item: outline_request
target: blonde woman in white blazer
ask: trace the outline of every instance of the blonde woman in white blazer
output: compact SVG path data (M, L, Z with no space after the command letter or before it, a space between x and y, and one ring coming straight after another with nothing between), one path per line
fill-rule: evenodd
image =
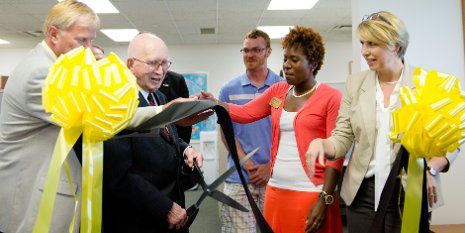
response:
M363 233L368 232L379 204L380 196L395 157L400 148L400 144L392 143L389 139L389 132L392 126L392 122L390 118L392 110L400 107L399 90L401 86L413 87L412 75L414 70L404 62L404 57L409 41L409 35L405 26L401 19L389 12L381 11L364 17L356 30L362 46L361 52L370 69L348 77L346 85L346 93L342 100L336 127L328 139L316 139L311 143L307 152L307 161L311 170L314 166L317 159L321 162L324 157L328 159L336 159L344 156L354 142L354 149L349 161L343 180L341 195L348 206L347 213L347 223L349 232ZM392 233L400 232L401 220L399 213L399 205L403 206L403 202L398 202L397 196L393 195L387 210L383 225L375 231ZM399 178L396 182L394 193L398 193L403 188Z

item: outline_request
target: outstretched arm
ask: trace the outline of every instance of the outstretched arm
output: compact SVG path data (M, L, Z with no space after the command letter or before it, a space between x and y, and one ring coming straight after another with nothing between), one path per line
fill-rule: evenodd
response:
M197 95L200 100L208 100L212 101L221 106L227 110L229 110L229 109L228 105L224 102L220 101L219 99L215 98L213 94L209 92L204 91L200 91L202 92Z

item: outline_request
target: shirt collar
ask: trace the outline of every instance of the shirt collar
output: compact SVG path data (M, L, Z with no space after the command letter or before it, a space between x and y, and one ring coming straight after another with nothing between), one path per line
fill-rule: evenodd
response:
M268 68L267 69L267 76L266 78L263 86L270 86L274 84L275 83L273 79L272 81L271 75L272 71ZM245 72L241 77L241 85L243 86L252 85L251 81L250 80L247 75L247 72ZM258 88L260 88L259 86Z
M48 45L45 41L46 40L41 40L43 41L39 44L48 52L46 53L50 53L48 54L54 58L55 61L57 58L57 57L53 51Z
M149 93L150 92L148 92L141 88L140 91L145 100L147 101Z

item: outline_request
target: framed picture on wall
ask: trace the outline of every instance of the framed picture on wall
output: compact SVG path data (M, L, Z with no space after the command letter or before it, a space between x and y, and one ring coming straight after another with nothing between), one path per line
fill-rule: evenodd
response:
M207 78L208 74L205 72L199 72L197 73L183 73L186 83L188 87L189 92L189 96L200 93L200 91L207 91ZM199 140L201 131L216 131L216 115L212 115L206 120L193 125L192 133L191 138L193 140Z

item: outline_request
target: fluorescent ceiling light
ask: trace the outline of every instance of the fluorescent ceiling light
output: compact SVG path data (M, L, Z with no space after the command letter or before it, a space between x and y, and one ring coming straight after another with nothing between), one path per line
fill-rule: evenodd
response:
M137 29L101 29L100 31L104 34L111 39L116 42L128 42L132 40L139 32Z
M303 10L310 9L319 1L317 0L271 0L271 1L267 9L268 10Z
M294 28L292 27L294 26L259 26L258 29L264 31L269 35L270 39L277 39L282 38L289 33L290 29Z
M10 44L10 42L5 40L0 39L0 44Z
M119 12L109 0L78 0L81 2L87 5L95 11L95 13L99 14L114 13L119 13ZM58 0L60 2L64 0Z

